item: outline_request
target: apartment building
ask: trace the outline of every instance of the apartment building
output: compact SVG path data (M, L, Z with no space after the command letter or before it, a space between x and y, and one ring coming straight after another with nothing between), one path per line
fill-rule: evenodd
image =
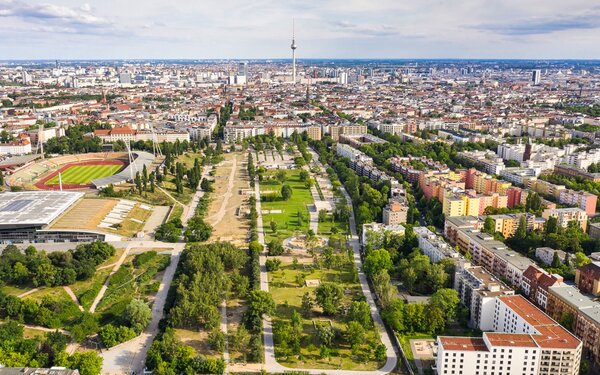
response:
M593 194L589 193L585 191L577 191L566 189L560 192L558 199L559 203L570 205L574 205L585 211L587 215L595 215L596 209L597 200L597 196Z
M514 291L493 275L480 266L475 266L468 262L462 261L457 267L454 280L454 289L456 290L461 301L470 310L470 315L469 326L476 329L485 330L491 330L493 326L493 320L495 304L495 298L504 295L514 295Z
M582 342L521 296L500 296L495 298L493 318L494 332L484 332L481 338L438 336L437 345L436 371L438 375L460 374L465 375L500 375L519 374L523 375L554 374L578 375L581 358Z
M474 264L481 266L498 277L502 278L512 285L517 286L521 285L521 279L524 271L531 265L535 264L532 260L508 248L504 243L494 240L493 236L480 231L467 224L465 227L465 221L455 219L461 219L454 217L447 217L445 225L445 234L450 243L458 245L463 252L471 254ZM468 221L474 221L479 219L472 217L466 217Z
M405 235L405 227L401 225L387 225L380 223L373 222L369 223L363 224L362 231L361 242L364 246L367 242L369 236L370 236L369 232L374 232L379 234L383 234L387 233L394 234L401 236Z
M329 127L329 130L332 140L336 142L339 141L340 135L354 135L358 136L367 133L367 125L333 125Z
M457 259L460 257L459 253L455 250L447 243L437 235L426 227L414 227L413 230L417 238L419 245L419 247L424 254L427 255L432 263L436 263L446 258Z
M587 227L588 215L584 210L577 208L556 208L554 209L545 209L542 213L542 217L547 220L551 217L553 217L557 219L559 225L564 228L567 228L570 222L576 222L579 227L585 232Z
M566 255L565 251L560 250L556 250L549 247L540 247L535 249L535 254L536 258L549 267L552 263L554 258L554 254L557 253L560 260L564 262Z
M406 223L407 219L408 208L408 202L402 202L398 200L390 200L387 205L383 208L382 218L385 225L393 225Z
M4 143L0 143L0 155L19 155L28 154L32 152L32 148L30 139L30 137L23 133L18 135L16 139L10 142Z
M549 316L556 320L572 321L571 331L583 341L583 354L587 357L592 359L598 365L600 365L600 303L588 296L581 293L576 287L569 285L560 285L549 288L548 302L546 311Z
M579 290L583 293L591 294L596 297L600 295L600 262L596 261L583 266L576 270L575 282Z
M520 287L523 292L530 300L534 302L544 310L546 310L548 298L548 289L553 286L560 285L564 282L563 276L552 274L534 265L527 268L523 274Z
M504 163L501 157L498 157L494 152L490 151L466 151L457 153L457 157L461 158L478 166L487 173L498 175L505 167Z
M539 229L540 224L537 224L535 215L528 213L513 213L515 214L510 214L492 215L488 216L494 220L495 231L500 233L506 238L511 237L516 231L519 225L521 217L526 217L527 230L530 231L535 229Z

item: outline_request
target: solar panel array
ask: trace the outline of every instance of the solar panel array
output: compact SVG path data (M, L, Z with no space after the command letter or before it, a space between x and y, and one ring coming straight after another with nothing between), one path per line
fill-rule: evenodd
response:
M79 192L39 191L27 191L25 192L10 192L0 193L0 227L4 226L27 225L44 226L50 223L85 195Z

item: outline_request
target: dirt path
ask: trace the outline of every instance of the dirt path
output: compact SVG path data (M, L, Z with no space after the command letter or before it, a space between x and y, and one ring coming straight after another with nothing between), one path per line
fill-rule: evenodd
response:
M221 222L225 215L227 206L232 195L233 191L234 184L237 165L237 156L233 158L232 163L231 171L228 180L227 189L225 193L221 199L221 205L218 212L209 218L212 222L213 227L217 225Z
M63 286L63 288L71 298L78 306L81 312L84 312L84 309L81 305L77 297L69 286Z
M132 244L129 244L125 249L125 250L117 262L115 263L113 268L102 287L95 299L90 308L90 313L94 313L99 303L103 297L107 290L109 281L112 275L117 272L122 264L126 258L131 248Z
M23 298L38 291L39 290L44 288L42 287L38 287L40 288L35 288L21 294L16 297L20 298Z

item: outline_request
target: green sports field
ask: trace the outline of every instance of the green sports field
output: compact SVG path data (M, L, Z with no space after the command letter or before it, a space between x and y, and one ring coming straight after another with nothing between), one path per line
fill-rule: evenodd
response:
M119 171L122 167L121 165L78 165L70 167L61 173L63 184L88 184L95 179L113 175ZM48 185L52 185L59 184L59 179L58 174L45 182Z

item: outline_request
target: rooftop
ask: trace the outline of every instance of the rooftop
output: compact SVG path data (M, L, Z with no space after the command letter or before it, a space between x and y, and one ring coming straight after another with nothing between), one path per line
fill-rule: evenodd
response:
M499 332L484 332L483 334L488 340L491 344L495 346L516 347L538 347L535 341L530 334L526 334L502 333Z
M0 194L0 226L32 225L39 226L44 226L49 224L78 200L84 196L84 193L78 192L42 191L28 191L26 192L8 192Z
M475 337L460 337L438 336L439 343L443 348L445 350L475 351L488 351L488 349L483 338Z

